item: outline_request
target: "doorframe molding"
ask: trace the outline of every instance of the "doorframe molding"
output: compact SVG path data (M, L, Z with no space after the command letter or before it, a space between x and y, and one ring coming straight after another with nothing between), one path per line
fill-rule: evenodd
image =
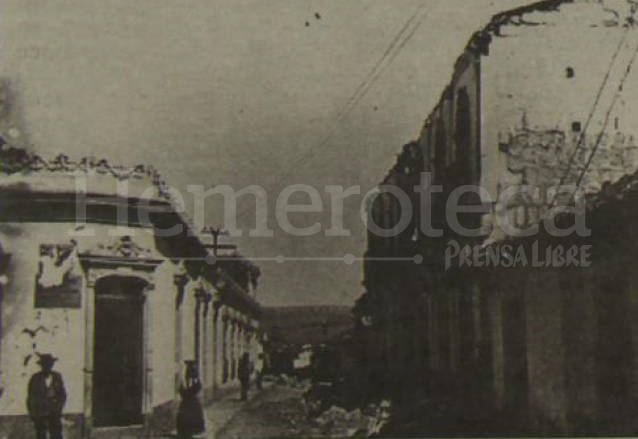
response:
M151 307L148 299L151 292L155 290L155 272L157 267L165 261L158 258L149 258L147 252L133 252L126 254L115 252L105 255L103 251L88 251L78 256L85 272L86 278L84 321L85 328L84 353L84 380L83 413L84 417L83 436L90 437L93 429L93 386L94 360L93 356L94 344L94 323L96 284L102 279L109 277L136 278L144 281L144 286L141 292L143 301L143 339L142 356L143 360L142 397L142 415L145 428L147 428L152 410L152 386L153 380L152 347L149 341L151 314Z

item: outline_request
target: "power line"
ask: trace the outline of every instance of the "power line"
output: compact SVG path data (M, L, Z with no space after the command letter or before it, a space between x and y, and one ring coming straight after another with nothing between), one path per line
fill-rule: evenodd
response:
M586 135L594 115L599 104L603 93L611 76L611 72L629 33L632 27L638 8L632 5L632 13L628 20L627 26L611 60L605 76L602 81L591 110L581 133L578 141L568 161L568 165L559 182L559 187L563 185L569 173L580 148L586 137ZM558 195L558 193L552 199L548 206L553 207ZM576 183L580 184L583 173Z
M367 93L385 70L407 44L414 35L428 14L424 14L412 29L408 35L399 45L397 50L392 53L388 62L384 64L382 68L376 72L363 88L360 87L356 90L362 89L362 91L352 99L349 100L349 104L331 126L327 133L317 145L307 148L304 154L300 157L289 167L287 172L279 179L275 186L276 187L283 182L294 172L293 168L301 164L309 157L313 154L315 149L325 145L341 122L347 117L350 112ZM423 8L417 8L416 15ZM385 52L383 58L387 58ZM408 21L413 21L412 18ZM404 33L403 30L399 33Z
M580 174L576 185L580 186L581 182L589 168L600 145L612 113L619 98L622 93L625 83L631 71L633 65L638 55L638 46L637 44L626 70L619 84L618 89L606 114L603 124L603 126L592 151L589 156L584 168Z
M362 81L344 107L345 108L349 107L356 97L373 75L376 70L380 67L394 49L394 48L400 40L402 36L412 23L420 11L425 7L425 3L421 3L415 10L403 27L395 36L391 43L364 80Z
M368 74L355 90L346 103L343 110L340 112L323 137L315 144L308 147L301 156L296 159L287 169L284 173L275 183L271 191L278 189L281 184L294 173L294 168L300 165L312 156L315 151L325 145L330 139L340 124L367 93L385 70L396 57L403 49L416 32L427 16L429 12L427 11L415 22L415 20L424 9L428 0L426 0L419 5L410 16L404 25L393 39L388 47ZM241 217L249 210L246 209L237 216ZM406 38L403 37L408 32Z
M594 103L586 121L585 125L579 137L579 139L568 161L567 167L559 182L559 186L562 186L569 173L580 148L581 147L594 115L599 104L603 93L609 81L615 63L626 40L630 28L628 27L625 31L610 61L610 63L605 76L597 93Z

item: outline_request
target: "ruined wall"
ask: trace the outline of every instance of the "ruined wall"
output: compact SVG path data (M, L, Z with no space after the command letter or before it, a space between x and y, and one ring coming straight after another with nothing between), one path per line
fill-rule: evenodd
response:
M573 139L586 129L587 139L583 144L590 148L605 125L605 119L628 67L637 43L638 30L629 19L632 13L629 8L630 2L620 0L599 2L586 0L563 3L554 10L532 12L510 17L497 31L493 30L489 54L483 57L481 81L482 97L482 113L483 185L495 199L500 189L520 180L520 172L512 173L510 152L498 146L518 140L521 130L547 135L552 130L565 136L564 146L571 152L571 146L578 144ZM606 127L607 138L602 141L606 144L621 143L616 140L617 133L623 133L627 147L636 146L631 136L636 134L638 85L634 73L630 73L610 114ZM535 143L540 150L538 160L548 162L539 164L556 169L566 164L566 159L553 157L555 153L550 151L553 141ZM591 167L603 166L618 159L610 151L600 151L601 160ZM601 176L590 173L587 184L594 188ZM558 151L558 157L569 155L564 151ZM565 183L575 184L574 178L568 178ZM622 45L617 57L613 57L622 41ZM588 120L593 108L593 115L588 125Z
M527 184L540 187L542 198L535 200L517 198L508 208L507 215L513 225L525 229L542 218L552 200L546 197L546 188L560 184L576 184L593 150L597 149L589 169L580 183L586 192L598 192L605 182L613 182L637 169L636 141L638 84L634 73L628 70L638 39L628 2L619 0L598 2L582 0L565 3L554 9L511 16L491 31L492 41L481 63L481 103L482 187L488 190L494 200L509 186ZM527 368L530 427L539 434L566 434L598 410L592 347L594 317L581 300L577 311L567 300L569 292L562 289L555 275L533 273L525 289ZM491 240L500 241L506 237L493 217L488 219L492 226ZM567 375L565 367L577 364L579 369ZM580 322L580 334L571 330L575 322Z
M453 146L451 155L453 164L457 164L464 168L459 171L467 174L471 177L465 183L478 183L480 176L480 145L479 141L481 116L479 112L481 95L480 82L481 58L474 53L468 51L461 59L452 85L453 89L453 100L452 131L450 137ZM468 145L460 145L461 141ZM467 99L464 103L464 93Z
M515 199L507 212L512 224L525 229L543 217L551 200L544 197L547 188L561 183L575 184L595 147L597 151L581 184L587 192L598 192L607 183L638 170L638 81L629 66L638 44L638 34L629 0L546 2L535 10L498 16L458 60L451 83L424 125L419 139L426 171L434 172L436 183L457 183L454 178L472 171L472 162L459 153L459 90L467 89L471 112L469 122L470 144L480 152L480 184L495 200L506 187L524 184L539 186L540 200ZM595 269L606 280L584 287L586 275L545 270L495 273L487 271L476 277L485 297L462 307L472 279L460 273L440 274L435 266L437 239L425 238L395 250L411 251L419 246L430 266L425 285L416 283L384 292L379 275L372 269L366 269L366 288L388 304L379 311L379 321L390 320L414 308L414 294L427 293L427 306L421 316L429 328L423 350L427 350L429 368L422 372L444 390L446 379L462 377L460 338L462 326L473 322L477 329L466 345L479 350L477 365L485 379L484 407L472 407L471 413L493 408L491 421L502 424L503 431L548 435L632 431L616 422L636 406L634 387L636 357L623 341L638 325L615 321L614 315L630 316L623 309L633 310L637 299L628 306L624 286L612 281L623 276ZM385 370L401 370L393 361L414 361L396 353L396 346L401 346L401 332L378 324L380 337L389 347L379 348L387 363ZM492 228L488 242L506 238L492 213L483 218ZM455 402L467 406L471 391L467 388ZM453 397L455 393L442 391L443 402ZM388 276L398 286L403 278ZM395 168L385 182L394 182ZM621 291L617 297L607 295L607 291ZM576 283L564 285L565 279L577 279ZM611 264L621 264L614 253ZM371 243L371 252L382 246ZM617 358L620 369L611 365Z
M623 176L634 173L638 168L638 145L635 138L618 132L613 135L582 135L578 133L567 133L558 129L546 130L537 130L521 127L501 140L499 147L499 154L504 170L497 185L497 194L511 186L530 185L539 189L539 196L535 198L517 195L510 200L506 214L511 224L521 230L527 229L542 220L555 199L550 188L561 185L575 185L581 179L580 186L585 193L598 193L605 183L613 183ZM491 239L496 241L506 238L506 233L500 229L493 216ZM596 149L587 172L583 172L596 144Z
M562 317L562 294L556 270L550 268L544 271L530 273L525 290L526 324L527 352L528 350L529 407L533 431L547 435L567 433L567 404L564 342L562 336L562 327L565 323Z
M473 174L479 168L475 166L476 157L480 152L479 140L480 128L480 117L478 113L480 96L480 69L481 59L475 53L467 52L458 60L451 84L444 92L437 106L426 121L420 135L418 143L422 149L422 154L424 162L424 170L427 172L444 174L462 165L471 167L466 172ZM459 127L459 97L462 92L467 93L469 114L467 123L463 127ZM469 140L471 157L467 157L459 149L457 132L460 128L466 130ZM441 164L444 169L435 169Z

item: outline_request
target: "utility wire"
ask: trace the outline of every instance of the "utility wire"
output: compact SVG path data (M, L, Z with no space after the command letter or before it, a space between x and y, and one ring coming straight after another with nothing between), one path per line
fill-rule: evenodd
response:
M634 22L636 13L638 12L638 8L632 5L632 13L628 20L627 26L610 62L608 69L599 89L591 110L581 133L579 139L570 156L567 167L564 172L559 182L559 187L563 185L569 173L580 148L586 137L587 132L595 114L597 108L599 104L603 93L611 76L614 65L620 53ZM549 204L549 208L553 206L557 198L557 194L556 193ZM578 184L580 184L582 177L579 177Z
M348 108L357 96L366 85L366 84L387 58L394 49L401 39L401 38L416 18L419 12L425 7L425 3L421 3L406 22L402 29L397 33L389 46L363 81L359 85L345 105L343 109Z
M576 185L580 186L581 182L588 170L600 145L611 116L617 102L623 91L624 85L631 71L633 65L638 55L638 46L637 44L626 70L619 84L618 89L606 114L603 124L603 126L592 151L589 156L584 168L580 174Z
M302 164L314 154L316 150L324 146L330 139L340 124L349 114L367 93L385 70L393 61L403 49L414 35L429 13L430 8L419 17L419 15L425 8L427 0L417 7L397 34L370 72L355 90L348 100L344 108L330 126L325 135L315 144L308 147L301 156L296 159L287 169L282 176L277 179L271 191L277 190L282 183L294 173L294 169ZM238 215L240 218L250 209L246 209Z
M630 28L628 27L625 31L612 57L607 71L596 96L595 100L579 138L579 139L568 161L567 167L559 182L559 186L562 186L569 173L580 148L586 137L586 134L593 119L593 117L600 102L601 98L610 78L615 63L626 40Z
M424 14L416 23L405 39L402 40L397 49L389 57L384 53L381 62L377 64L384 64L381 68L374 73L370 80L364 81L363 86L358 88L357 91L361 90L357 95L353 95L353 99L349 100L348 105L331 126L327 133L317 145L309 147L293 164L288 167L288 171L281 177L275 185L275 189L288 178L294 172L294 168L299 166L315 153L316 149L325 145L330 139L339 125L368 92L386 69L394 60L407 44L414 35L428 14ZM419 7L415 13L416 15L423 8ZM385 59L390 59L385 63ZM401 32L402 34L406 27Z

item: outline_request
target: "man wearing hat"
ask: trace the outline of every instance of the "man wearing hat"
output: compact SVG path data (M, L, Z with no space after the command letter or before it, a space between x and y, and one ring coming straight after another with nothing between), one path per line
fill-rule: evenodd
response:
M66 393L62 376L57 372L53 371L53 367L57 358L50 354L39 354L39 363L41 371L34 374L29 381L27 405L30 416L34 424L37 439L47 439L47 430L51 439L62 439L62 427L61 418L66 399Z

